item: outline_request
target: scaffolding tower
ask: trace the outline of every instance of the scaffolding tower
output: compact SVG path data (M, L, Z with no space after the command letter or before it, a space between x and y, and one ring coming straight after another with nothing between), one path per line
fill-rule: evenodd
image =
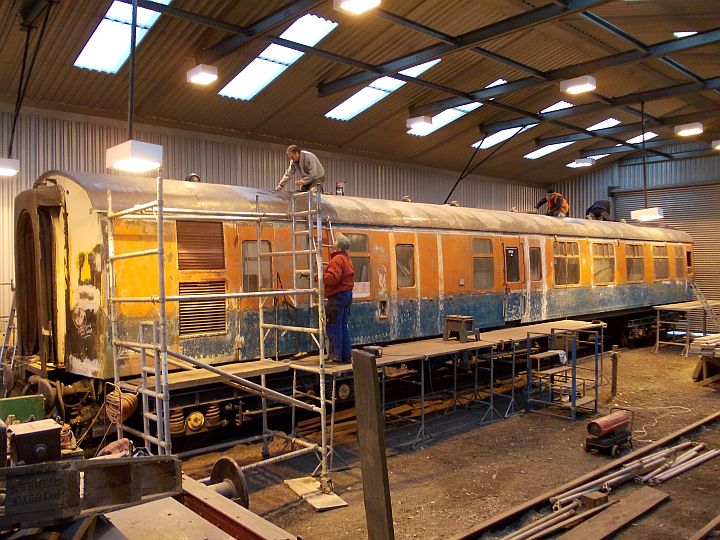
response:
M112 346L115 389L140 394L143 406L143 431L127 426L121 413L116 420L117 437L122 438L126 432L145 441L148 447L155 446L159 454L172 454L169 420L170 397L168 379L168 366L184 369L206 370L222 377L224 383L261 398L263 434L262 461L245 467L252 468L312 452L320 453L320 483L323 491L329 492L332 486L329 474L328 461L329 448L326 430L326 412L328 401L325 394L324 376L320 378L320 407L267 388L265 373L258 384L223 370L221 366L215 366L167 348L167 302L219 300L257 298L260 359L266 359L266 339L272 331L298 332L310 336L318 348L321 371L325 370L325 320L322 277L324 238L333 238L331 229L324 233L324 223L331 224L321 215L321 195L317 189L292 194L288 212L263 212L257 196L254 212L217 211L166 207L163 198L163 177L156 178L156 199L118 211L113 210L111 192L107 194L107 234L108 252L107 265L110 324L110 341ZM166 215L177 219L203 221L249 221L257 224L257 248L256 255L258 291L245 292L183 295L167 295L165 288L165 272L164 233ZM269 430L267 419L267 399L320 414L322 427L320 444ZM117 275L116 261L135 257L156 257L158 268L157 294L139 297L119 297L116 292ZM118 220L154 220L158 247L134 252L115 253L115 226ZM312 324L306 327L265 321L266 301L290 295L298 306L301 298L306 298ZM141 323L137 341L120 335L118 306L125 303L149 303L157 306L157 319ZM285 291L277 286L262 290L263 266L261 262L264 257L291 259L293 288ZM292 232L291 250L262 252L262 229L265 224L289 221ZM140 386L121 380L121 368L127 350L138 353L140 361ZM270 458L268 448L270 440L275 437L283 438L300 449Z

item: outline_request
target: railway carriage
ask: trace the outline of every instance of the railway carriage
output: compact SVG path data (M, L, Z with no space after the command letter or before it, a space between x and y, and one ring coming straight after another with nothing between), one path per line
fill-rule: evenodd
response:
M356 276L350 331L355 345L422 338L441 334L446 314L473 315L477 327L486 328L571 317L632 312L655 304L684 301L692 298L693 244L688 234L669 229L450 206L323 195L322 211L334 228L349 237ZM15 206L15 255L20 356L37 359L35 373L45 377L104 380L113 378L112 352L109 340L108 251L107 217L108 191L115 211L155 199L155 181L147 178L56 172L41 175L32 189L18 195ZM284 258L264 258L257 268L258 226L253 222L234 219L212 220L168 214L165 229L165 285L168 295L242 292L292 287L292 270ZM173 350L217 364L258 358L259 344L257 298L178 302L168 304L168 345ZM191 209L209 214L222 211L287 213L290 194L244 187L165 180L165 206ZM116 296L132 297L157 295L158 271L157 258L149 257L116 261ZM130 219L117 222L113 236L115 253L152 249L157 243L155 221ZM140 322L157 317L153 303L128 303L118 305L118 336L136 340ZM287 218L265 222L261 229L261 251L290 250L293 235ZM265 350L281 356L312 349L312 343L289 333L271 335ZM279 323L299 325L308 314L281 297L270 313ZM130 355L125 359L123 376L137 375L137 361Z

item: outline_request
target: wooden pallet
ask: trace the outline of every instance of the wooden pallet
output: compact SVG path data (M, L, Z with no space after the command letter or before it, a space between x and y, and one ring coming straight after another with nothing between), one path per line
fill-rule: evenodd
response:
M0 530L18 526L23 528L49 526L68 520L80 519L182 493L181 464L178 458L171 456L152 456L135 458L120 458L61 461L0 469L0 484L4 484L7 493L4 507L0 507Z

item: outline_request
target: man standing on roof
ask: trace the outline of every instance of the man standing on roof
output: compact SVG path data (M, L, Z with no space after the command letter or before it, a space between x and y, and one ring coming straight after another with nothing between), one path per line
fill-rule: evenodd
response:
M608 221L612 221L610 214L610 200L597 200L586 210L585 214L587 219L595 220Z
M547 203L547 211L544 215L558 217L567 217L569 213L569 204L562 194L557 192L552 188L547 189L547 195L535 205L535 209L539 209Z
M274 190L278 191L282 190L287 182L293 174L299 174L301 178L295 182L301 192L309 191L313 186L317 186L322 193L322 185L325 180L325 172L324 168L315 154L305 150L296 145L290 145L287 149L287 154L291 161L287 170Z

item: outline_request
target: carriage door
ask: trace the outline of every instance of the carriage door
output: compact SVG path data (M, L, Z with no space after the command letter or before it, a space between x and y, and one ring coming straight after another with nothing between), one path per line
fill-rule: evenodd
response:
M503 254L503 273L504 301L503 305L504 309L504 317L505 321L518 321L522 319L527 306L526 292L525 287L525 271L523 261L523 244L519 237L504 237L502 242Z
M525 265L525 305L522 316L523 323L535 322L544 319L544 314L546 311L546 300L543 258L544 246L544 239L540 236L531 236L522 238L523 248L523 253Z

